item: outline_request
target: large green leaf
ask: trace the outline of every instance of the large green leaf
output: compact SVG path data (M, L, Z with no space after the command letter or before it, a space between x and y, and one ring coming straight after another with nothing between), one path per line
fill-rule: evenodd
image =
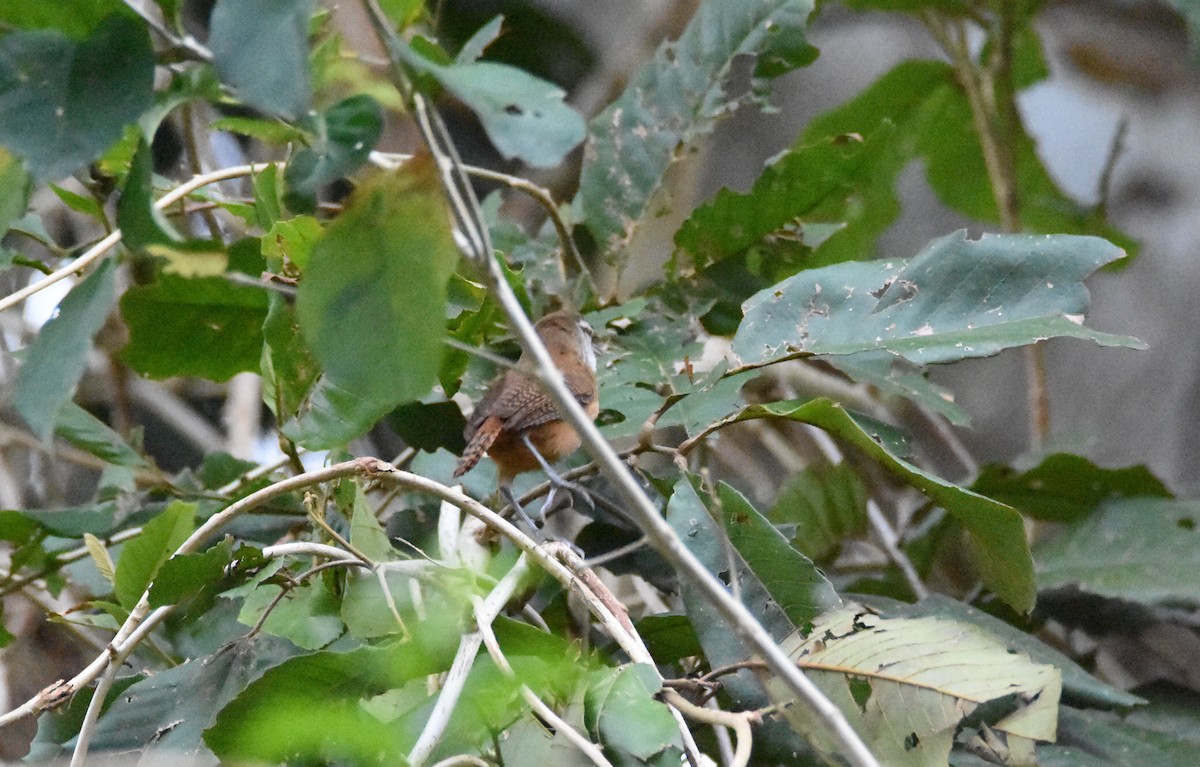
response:
M345 433L324 435L310 427L316 417L335 427L339 420L357 427L388 412L399 402L416 399L428 392L436 378L442 351L447 283L457 260L448 212L432 162L418 160L408 163L395 173L380 173L357 190L340 216L328 227L316 245L298 291L295 313L313 354L323 363L327 383L325 399L314 396L312 414L304 413L289 433L304 438L307 444L344 442Z
M721 483L718 488L716 509L731 544L792 624L798 626L804 625L821 614L841 604L841 600L831 584L806 556L791 545L786 537L769 522L744 496L728 485Z
M311 95L308 61L308 38L309 22L316 0L219 0L211 14L209 43L217 73L245 103L288 119L294 119L307 112Z
M86 368L86 357L91 345L92 336L102 327L115 302L115 261L106 259L63 299L55 316L48 320L26 350L24 362L17 374L14 406L35 434L43 440L50 435L60 415L70 402L75 388Z
M678 728L667 706L655 697L661 687L661 681L652 666L634 664L615 669L605 668L592 672L585 700L585 720L589 734L610 752L615 752L618 764L678 764L682 756L682 742Z
M31 30L56 29L76 40L84 39L113 14L120 13L133 17L133 12L119 0L60 0L60 2L44 3L11 1L0 3L0 20L6 28Z
M943 480L898 457L886 447L879 436L861 425L840 405L824 398L801 402L779 402L750 406L726 419L725 423L765 417L781 417L805 422L820 427L856 447L902 480L920 491L959 520L970 534L976 553L981 576L985 584L1019 612L1028 612L1033 606L1035 598L1033 563L1025 538L1024 528L1020 515L1008 506Z
M626 256L625 249L642 220L657 213L649 208L670 166L683 157L689 144L711 131L717 119L734 107L727 99L724 88L733 60L746 55L758 56L751 85L755 95L761 97L766 87L765 80L811 62L817 53L805 40L806 19L813 7L811 0L705 0L677 41L662 44L652 61L640 70L619 98L591 121L580 182L579 202L602 253L611 260Z
M115 571L114 592L123 607L132 609L150 584L159 569L194 530L195 505L176 501L144 526L141 534L124 545Z
M122 315L129 329L130 341L120 354L132 368L145 375L158 379L176 376L196 376L223 382L241 371L258 371L262 352L262 326L267 314L268 299L264 290L250 286L236 285L221 277L186 278L163 272L154 284L129 288L120 301Z
M311 119L313 139L308 146L295 153L285 170L287 189L284 200L292 211L312 212L316 206L316 194L321 186L342 178L359 168L367 159L379 138L383 127L383 115L378 103L370 96L359 94L345 99L318 113Z
M900 173L914 161L922 161L928 182L944 204L968 216L996 223L999 217L967 99L948 63L940 61L906 61L896 66L848 103L814 119L799 141L805 145L845 135L871 136L885 122L894 126L883 147L873 153L873 165L860 171L871 176L871 183L862 189L862 203L847 210L846 227L821 245L815 259L824 264L873 255L875 241L899 214L900 208L895 189ZM1032 139L1018 126L1015 150L1021 228L1026 231L1039 233L1098 234L1130 249L1135 244L1106 224L1100 211L1081 207L1061 192L1041 162ZM1016 65L1038 56L1033 36L1020 34ZM1036 64L1025 67L1036 71Z
M737 552L731 552L722 531L693 485L694 478L683 477L676 484L667 506L666 518L680 538L708 571L726 582L736 582L741 600L763 626L779 641L796 628L764 585ZM680 579L680 592L686 613L700 642L707 665L714 668L747 660L753 654L689 578ZM723 678L723 690L739 709L759 709L769 703L760 683L747 670ZM782 723L767 721L756 735L756 743L772 746L785 754L805 749L803 740ZM811 593L816 597L825 591L814 589Z
M138 118L153 102L154 54L145 24L124 14L113 14L100 23L86 38L77 42L56 30L19 31L0 38L0 143L25 159L35 176L50 180L61 178L93 159L120 138L124 127Z
M446 65L434 62L407 45L396 43L395 54L410 67L433 78L476 114L493 145L507 159L519 159L535 167L554 167L584 139L586 128L583 118L563 101L566 94L558 87L514 67L494 62L465 60Z
M265 672L298 652L294 645L272 637L260 635L235 641L208 657L197 658L157 673L130 686L117 697L99 721L93 737L92 747L95 752L137 752L150 746L181 759L212 760L212 756L202 741L202 731L211 725L222 708L247 686Z
M1060 711L1059 743L1038 746L1036 755L1038 767L1141 767L1148 764L1157 767L1192 767L1200 750L1200 717L1194 700L1188 705L1173 705L1156 703L1123 716L1110 712L1063 707Z
M1081 325L1090 302L1083 278L1121 256L1123 251L1102 239L1078 236L988 235L973 241L962 231L935 240L911 260L848 263L802 272L753 296L743 306L745 317L735 336L733 350L746 364L759 364L804 354L845 354L882 349L921 365L993 355L1001 350L1054 337L1086 338L1101 344L1145 348L1137 339L1097 332Z
M1037 547L1037 582L1040 589L1076 587L1086 592L1149 605L1192 608L1200 603L1200 581L1195 576L1200 564L1200 501L1179 501L1149 498L1107 500L1088 517L1069 527L1054 539Z
M457 633L447 633L443 628L434 629L436 618L413 628L422 632L413 641L389 647L367 647L344 653L325 651L291 659L263 674L227 705L204 735L205 744L225 763L295 761L297 756L324 757L323 761L363 764L400 763L414 735L375 717L362 705L364 701L413 679L447 670L457 644Z
M891 126L887 125L867 138L834 137L791 149L774 158L747 193L741 194L724 188L710 201L695 210L675 236L675 244L692 255L693 265L699 270L718 260L732 256L760 242L768 235L787 229L802 229L805 224L824 221L841 222L863 188L873 182L874 167L879 161L878 155L887 144Z
M846 540L863 536L867 530L867 489L854 467L844 462L836 465L821 465L796 473L787 480L767 514L767 518L790 538L792 547L813 560L827 561L832 559Z
M264 343L262 351L261 368L264 401L275 415L277 422L286 423L298 410L320 374L320 367L305 344L295 317L293 305L281 294L272 293L269 300L269 308L262 330Z
M1147 497L1170 498L1172 493L1144 466L1110 469L1100 468L1084 457L1065 453L1047 456L1039 465L1023 472L1003 465L985 466L970 489L1019 509L1030 517L1055 522L1075 522L1088 515L1101 501L1111 497Z
M820 619L805 637L796 632L780 645L842 711L879 760L890 767L945 765L958 723L987 703L1008 703L985 720L994 729L1018 738L1054 741L1062 679L1055 667L1034 662L968 624L936 618L884 619L868 611L843 608ZM790 706L783 711L795 728L810 735L818 746L829 747L828 737L802 707ZM776 681L767 685L783 701Z

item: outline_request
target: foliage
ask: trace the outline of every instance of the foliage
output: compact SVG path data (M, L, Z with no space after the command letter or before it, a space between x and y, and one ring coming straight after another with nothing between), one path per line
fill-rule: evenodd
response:
M1196 607L1197 504L1175 498L1145 467L1104 468L1065 452L1026 466L991 466L960 483L938 476L905 412L964 425L969 416L926 377L930 368L1062 337L1137 349L1140 341L1087 328L1089 274L1130 256L1128 238L1057 188L1011 106L1014 93L1046 75L1033 21L1038 1L855 0L850 7L914 14L929 28L948 60L905 62L805 129L744 194L723 190L691 211L678 209L671 185L719 120L740 108L768 108L772 80L814 61L808 0L702 0L690 21L589 122L564 100L565 89L493 55L509 30L496 18L450 51L453 24L414 0L364 1L390 62L385 71L341 37L327 10L311 0L216 0L203 44L184 30L188 3L78 0L0 7L0 250L11 287L35 269L53 278L0 301L4 311L63 277L73 281L53 316L9 356L11 420L28 428L20 443L78 471L73 491L0 512L8 563L0 589L79 602L48 617L108 646L98 662L12 716L38 714L33 761L91 751L228 762L397 764L471 756L484 763L667 765L710 748L704 718L676 690L735 714L723 720L757 764L854 761L846 740L808 712L701 587L718 578L841 713L883 765L1011 764L1178 763L1194 746L1198 706L1158 692L1141 697L1111 686L1055 644L1034 610L1039 594L1119 601L1153 613ZM511 290L535 316L559 304L581 309L602 340L600 428L676 535L673 544L623 553L602 566L638 584L614 595L586 563L488 515L489 463L464 478L466 496L447 488L463 422L456 393L477 399L491 367L463 351L486 347L509 353L499 290ZM235 375L255 373L280 455L237 461L199 431L203 454L179 466L154 447L125 398L146 385L188 412L193 406L143 377L232 403ZM948 206L1001 232L945 234L909 258L875 259L878 239L899 214L896 179L914 161ZM572 475L595 501L574 500L576 544L593 556L638 540L640 520L586 466ZM549 169L583 149L566 205L519 177L461 166L446 141ZM664 219L679 221L670 263L626 297L630 279L652 257L640 238ZM211 172L205 141L231 133L267 161ZM487 224L500 271L459 255L475 220ZM68 242L32 196L49 189L86 239ZM404 473L379 460L381 432L401 435ZM532 191L552 221L520 219L511 196ZM379 155L388 125L408 126L404 157ZM461 173L505 187L479 206ZM738 458L749 435L753 445L786 445L785 457ZM948 45L971 28L985 44L975 53ZM748 93L730 93L735 62L747 63ZM437 109L479 124L448 134ZM790 386L795 370L819 380L815 395ZM562 29L517 3L530 29ZM685 553L700 571L673 570L667 550ZM847 397L846 380L868 386L868 397Z

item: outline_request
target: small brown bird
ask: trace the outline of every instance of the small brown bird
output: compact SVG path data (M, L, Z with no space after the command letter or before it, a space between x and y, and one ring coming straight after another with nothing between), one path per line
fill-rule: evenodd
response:
M500 491L521 515L526 516L512 497L511 481L519 474L541 468L549 470L549 465L574 452L582 443L574 428L562 419L554 404L535 379L512 368L495 380L478 403L464 431L467 445L453 473L457 478L475 466L485 453L497 464ZM544 317L535 326L536 332L563 376L567 388L593 420L598 413L599 403L595 377L596 361L592 345L592 328L576 313L559 310ZM517 365L530 364L523 353ZM550 471L552 481L558 477Z

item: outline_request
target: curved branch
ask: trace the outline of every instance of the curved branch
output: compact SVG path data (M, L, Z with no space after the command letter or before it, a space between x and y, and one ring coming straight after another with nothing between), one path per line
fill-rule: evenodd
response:
M112 664L119 664L137 644L171 613L175 606L163 606L151 612L147 590L106 648L95 660L69 680L56 682L21 705L0 716L0 727L24 717L61 704L71 695L94 681ZM373 458L360 458L288 478L246 496L210 518L176 549L173 556L191 553L219 529L241 514L289 492L314 484L348 476L373 476L385 463ZM344 552L338 551L338 557L345 557Z

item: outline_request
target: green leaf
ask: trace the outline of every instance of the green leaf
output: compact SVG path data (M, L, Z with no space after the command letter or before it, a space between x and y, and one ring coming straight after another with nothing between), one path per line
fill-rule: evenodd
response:
M311 216L302 215L286 220L275 220L261 240L261 247L263 258L276 259L282 268L285 258L302 271L307 266L313 247L323 231L320 223Z
M346 431L334 432L339 421L353 432L391 410L397 403L425 395L435 381L442 352L447 282L459 256L451 235L449 216L434 169L430 162L416 161L408 163L398 172L379 174L357 190L341 214L327 229L315 247L298 292L295 312L310 348L323 365L328 385L314 396L310 409L287 433L310 446L322 442L329 446L345 439ZM324 434L313 426L331 429Z
M848 134L871 135L885 122L895 126L873 167L863 169L873 180L862 191L861 204L848 210L847 227L825 241L814 258L817 263L830 264L874 253L874 243L901 211L895 190L901 172L915 160L923 162L928 182L944 204L966 215L995 223L999 218L966 96L958 84L950 64L939 61L904 61L844 105L812 120L800 140L804 145ZM1018 126L1016 145L1016 168L1022 230L1039 233L1100 235L1130 250L1135 244L1104 222L1101 211L1083 208L1061 192L1040 161L1033 140ZM1030 36L1020 33L1016 54L1024 82L1036 78L1038 52Z
M164 562L150 587L149 599L151 608L179 604L219 581L225 576L226 568L233 560L232 544L224 541L204 552L173 557Z
M647 764L678 764L682 755L682 741L676 723L666 705L654 697L661 688L661 681L652 667L641 664L631 664L614 669L606 668L592 672L585 700L585 720L588 732L607 750L620 755L619 763Z
M737 581L741 600L765 629L778 641L796 628L737 552L732 552L723 534L693 486L694 479L683 477L676 484L667 506L667 521L705 568L726 582ZM710 669L750 659L753 654L691 581L685 578L680 580L680 592L687 615L703 649L703 655ZM723 678L723 692L731 697L738 709L759 709L769 703L761 685L747 670ZM787 751L804 750L803 742L781 723L766 722L757 736Z
M375 572L356 570L348 574L340 608L339 616L350 635L358 639L372 639L406 634L409 620L419 620L413 610L410 587L412 582L411 575L393 570L386 571L383 580ZM438 609L446 609L446 605L440 605ZM398 613L402 618L399 622L396 617ZM384 593L385 586L389 592ZM393 614L393 606L397 613Z
M724 188L710 201L696 209L675 235L675 244L691 254L694 267L699 270L761 242L768 234L814 222L844 220L845 210L864 185L873 182L872 171L882 148L887 146L891 125L887 123L867 138L831 137L812 144L790 149L773 159L748 193L742 194Z
M349 175L364 163L378 140L383 128L383 116L379 104L369 96L360 94L346 98L312 117L312 132L315 138L310 145L296 152L286 167L284 177L287 185L284 200L290 210L309 213L315 210L317 193L320 187Z
M79 43L56 30L18 31L0 38L0 142L25 160L36 178L51 180L65 177L121 138L123 129L151 105L153 98L154 57L146 24L122 13L110 15Z
M113 464L133 469L150 469L150 464L121 438L117 433L97 418L70 400L59 412L56 420L55 433L77 447Z
M465 64L472 63L478 60L489 46L498 39L501 33L504 19L502 16L497 16L478 30L463 44L455 58L455 64Z
M116 13L133 16L129 9L119 0L61 0L59 3L0 2L0 21L7 27L30 30L51 29L59 30L75 40L86 38L109 17Z
M1109 499L1089 516L1067 528L1059 536L1037 547L1037 580L1039 589L1074 587L1089 593L1154 606L1191 608L1200 603L1200 582L1193 576L1200 565L1200 502L1167 500L1152 498Z
M269 299L269 310L262 329L264 344L262 351L261 368L264 386L264 400L280 422L285 422L297 413L305 398L320 374L320 367L308 349L300 332L291 303L283 296L273 292Z
M702 2L679 39L659 47L653 61L642 68L618 99L591 121L580 182L579 202L602 254L611 260L622 257L637 227L646 219L657 214L652 202L672 164L686 155L687 147L711 131L717 119L734 108L725 96L725 84L734 60L744 56L758 56L751 88L759 100L767 87L764 79L812 62L817 53L804 39L806 20L813 8L812 0L766 0L750 3L743 0L710 0Z
M209 131L221 131L249 137L271 144L283 145L295 141L300 141L303 137L303 132L288 124L278 120L249 117L227 116L212 121L208 126Z
M342 635L345 627L339 615L340 603L317 578L293 588L272 608L261 629L265 633L284 638L305 649L314 650L325 647ZM265 610L271 606L282 587L273 588L260 586L247 594L237 620L248 626L256 625Z
M115 531L128 515L113 501L106 501L97 504L72 508L27 510L19 513L59 537L78 538L89 532L99 537L105 537Z
M585 138L586 128L583 118L563 101L566 94L556 86L514 67L493 62L461 62L447 66L435 62L410 47L398 43L393 49L396 56L418 72L429 75L476 114L493 145L507 159L518 159L535 167L547 168L555 166Z
M646 645L656 663L664 666L676 663L685 657L698 656L703 652L694 628L686 616L670 614L646 615L636 622L637 633Z
M1062 679L1057 669L1014 652L970 624L934 618L884 619L866 611L843 608L820 619L805 638L798 633L784 640L780 648L804 668L807 675L839 707L881 763L894 766L945 764L959 722L988 703L1004 703L998 714L985 717L991 728L1015 737L1054 741ZM832 750L828 736L803 708L791 706L783 710L790 723L825 751ZM767 683L777 701L791 700L775 679Z
M389 561L393 556L393 547L375 515L374 511L367 499L361 484L356 482L353 509L350 530L350 542L359 551L376 562Z
M730 542L792 624L798 626L804 625L824 613L841 605L841 600L831 584L806 556L792 546L784 536L739 493L727 484L721 483L718 488L716 508Z
M796 550L813 560L828 561L835 557L843 542L848 539L862 537L867 531L867 490L855 469L845 462L835 465L820 465L797 473L787 480L766 516L774 526L780 527Z
M71 400L75 388L86 368L86 356L91 346L91 338L104 324L114 304L116 263L113 259L104 259L96 269L64 298L55 316L46 323L27 349L24 362L18 372L13 405L34 433L43 440L49 437L58 418Z
M963 231L935 240L911 260L850 263L805 271L755 295L743 305L745 317L734 339L734 351L745 364L760 364L803 354L850 354L880 348L920 365L993 355L1001 350L1054 337L1088 338L1102 345L1145 348L1137 339L1096 332L1081 325L1090 299L1082 278L1124 254L1120 249L1099 238L1074 236L988 235L973 241Z
M120 300L122 315L129 329L130 342L121 352L122 359L139 373L159 379L175 376L196 376L215 381L225 381L239 372L259 370L263 339L262 326L266 317L268 300L264 289L234 284L221 277L186 278L163 273L155 284L130 288Z
M1038 466L1023 472L1003 465L991 465L984 468L972 486L972 490L1017 508L1033 518L1054 522L1075 522L1087 516L1105 499L1113 497L1172 497L1166 487L1144 466L1109 469L1100 468L1082 456L1060 453L1046 457Z
M6 233L11 225L26 212L32 190L32 181L19 160L7 151L0 149L0 233Z
M412 680L447 670L458 642L458 634L435 626L437 619L421 623L424 633L408 643L387 647L367 647L344 653L324 651L291 659L265 673L221 711L212 727L204 733L205 742L224 763L297 761L297 757L326 757L322 761L355 764L401 763L415 735L403 732L393 723L386 723L368 713L362 702Z
M240 639L223 647L212 655L192 660L156 673L130 686L115 698L99 721L93 736L92 747L99 752L128 752L143 749L158 753L187 754L194 759L212 759L202 741L202 732L211 725L225 705L269 669L278 665L297 652L296 647L267 635Z
M100 204L95 198L75 193L56 184L50 184L51 191L70 209L85 216L101 221L104 215Z
M1006 646L1010 652L1026 654L1033 662L1055 666L1062 674L1064 700L1082 705L1128 707L1146 703L1143 699L1102 682L1058 650L1040 641L1034 636L982 611L951 598L935 594L916 604L910 605L880 597L857 597L885 618L905 618L936 617L972 625Z
M244 103L287 119L298 118L308 111L311 94L308 60L309 22L316 0L219 0L212 11L208 44L213 54L213 63L221 80L231 86Z
M1024 528L1020 515L1008 506L943 480L894 455L869 431L865 429L841 406L828 399L821 398L805 402L779 402L751 406L728 419L729 423L761 417L781 417L805 422L820 427L859 449L903 481L920 491L960 521L971 535L983 583L1020 613L1032 610L1035 599L1033 564L1025 538Z
M228 260L224 247L220 241L187 240L174 229L161 211L154 207L153 170L153 157L149 144L141 140L135 154L124 184L117 211L117 222L122 231L124 244L130 249L166 259L166 270L185 277L208 277L221 274L227 268Z
M127 609L133 609L162 566L194 530L194 519L198 508L193 504L175 501L143 527L142 534L124 544L118 561L115 575L114 592L121 605Z
M1200 746L1200 718L1197 714L1198 708L1194 699L1180 703L1156 702L1123 716L1108 711L1084 710L1063 706L1059 712L1059 743L1039 745L1037 752L1037 764L1041 767L1141 767L1148 764L1157 767L1192 767Z

